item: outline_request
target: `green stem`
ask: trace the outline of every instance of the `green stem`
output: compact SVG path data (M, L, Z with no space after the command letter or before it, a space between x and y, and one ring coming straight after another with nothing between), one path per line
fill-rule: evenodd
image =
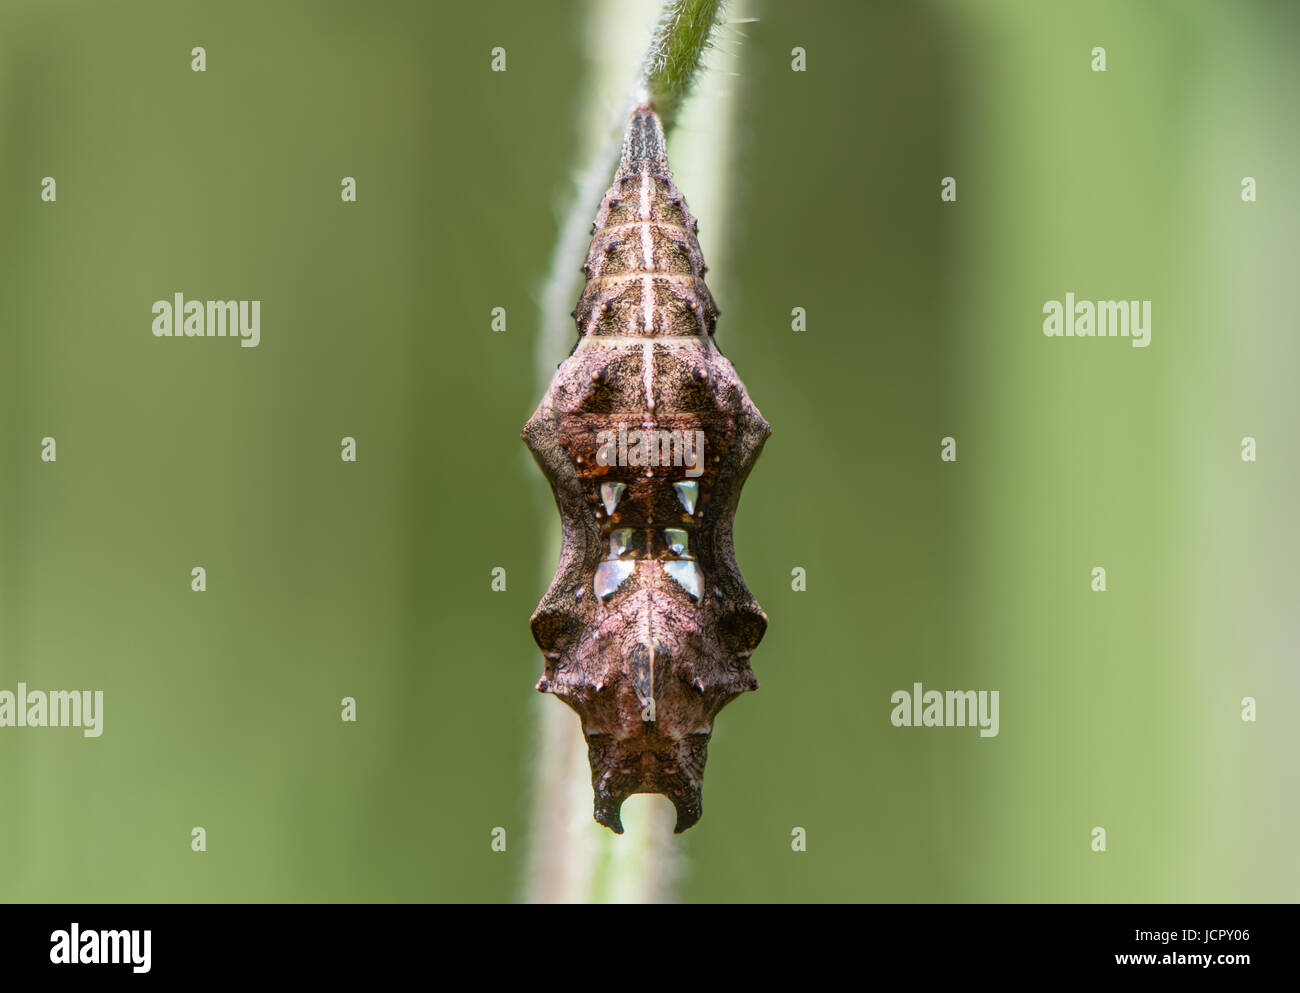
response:
M673 128L680 104L691 88L701 66L704 53L710 46L710 39L714 26L718 22L723 0L666 0L663 14L657 27L643 67L642 85L645 98L653 105L661 120L666 134Z

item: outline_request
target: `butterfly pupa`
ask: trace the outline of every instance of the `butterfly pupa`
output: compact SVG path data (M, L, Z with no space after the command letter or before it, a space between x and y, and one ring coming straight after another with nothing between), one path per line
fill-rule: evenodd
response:
M596 821L621 834L621 803L634 793L663 793L676 805L678 833L696 823L702 814L702 778L715 715L736 696L759 687L749 661L766 628L767 618L746 586L734 559L732 523L743 485L771 430L713 338L719 312L705 282L696 223L669 171L662 124L648 105L631 114L614 180L599 207L584 268L587 280L574 313L579 337L522 434L553 490L563 529L558 569L529 623L546 662L537 689L554 694L578 713L589 751Z

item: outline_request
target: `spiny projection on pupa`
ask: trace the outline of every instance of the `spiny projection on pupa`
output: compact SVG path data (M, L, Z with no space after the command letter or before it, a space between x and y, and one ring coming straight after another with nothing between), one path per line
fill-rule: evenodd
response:
M523 437L553 489L562 524L562 549L555 574L530 623L546 663L536 689L556 695L579 714L591 764L595 820L621 834L620 806L632 793L664 793L675 805L679 834L702 816L702 777L715 716L733 697L758 687L749 659L765 632L767 619L739 573L733 548L733 521L741 490L771 430L713 340L718 311L704 279L706 268L696 235L697 224L669 172L662 124L651 106L639 106L630 117L615 178L599 207L585 264L586 283L574 312L579 339L523 431Z

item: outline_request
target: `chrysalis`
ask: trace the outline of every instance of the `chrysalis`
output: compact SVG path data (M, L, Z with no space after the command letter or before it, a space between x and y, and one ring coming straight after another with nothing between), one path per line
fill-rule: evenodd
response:
M712 339L718 312L707 286L695 220L669 174L662 125L652 108L642 105L631 116L615 178L600 205L584 270L588 279L574 313L580 337L522 434L551 485L562 520L562 550L554 577L530 623L546 661L537 689L556 694L578 713L588 746L596 821L621 834L620 805L633 793L661 793L673 800L679 833L700 819L702 778L714 717L733 697L758 686L748 660L765 632L767 617L748 590L735 563L731 526L742 486L771 430Z

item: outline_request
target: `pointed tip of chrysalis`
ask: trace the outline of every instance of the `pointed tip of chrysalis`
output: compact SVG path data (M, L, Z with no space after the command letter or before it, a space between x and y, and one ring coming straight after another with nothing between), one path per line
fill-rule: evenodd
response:
M625 171L639 171L648 166L653 171L663 173L668 171L665 138L662 124L655 110L646 102L634 109L628 124L623 145L620 168Z

